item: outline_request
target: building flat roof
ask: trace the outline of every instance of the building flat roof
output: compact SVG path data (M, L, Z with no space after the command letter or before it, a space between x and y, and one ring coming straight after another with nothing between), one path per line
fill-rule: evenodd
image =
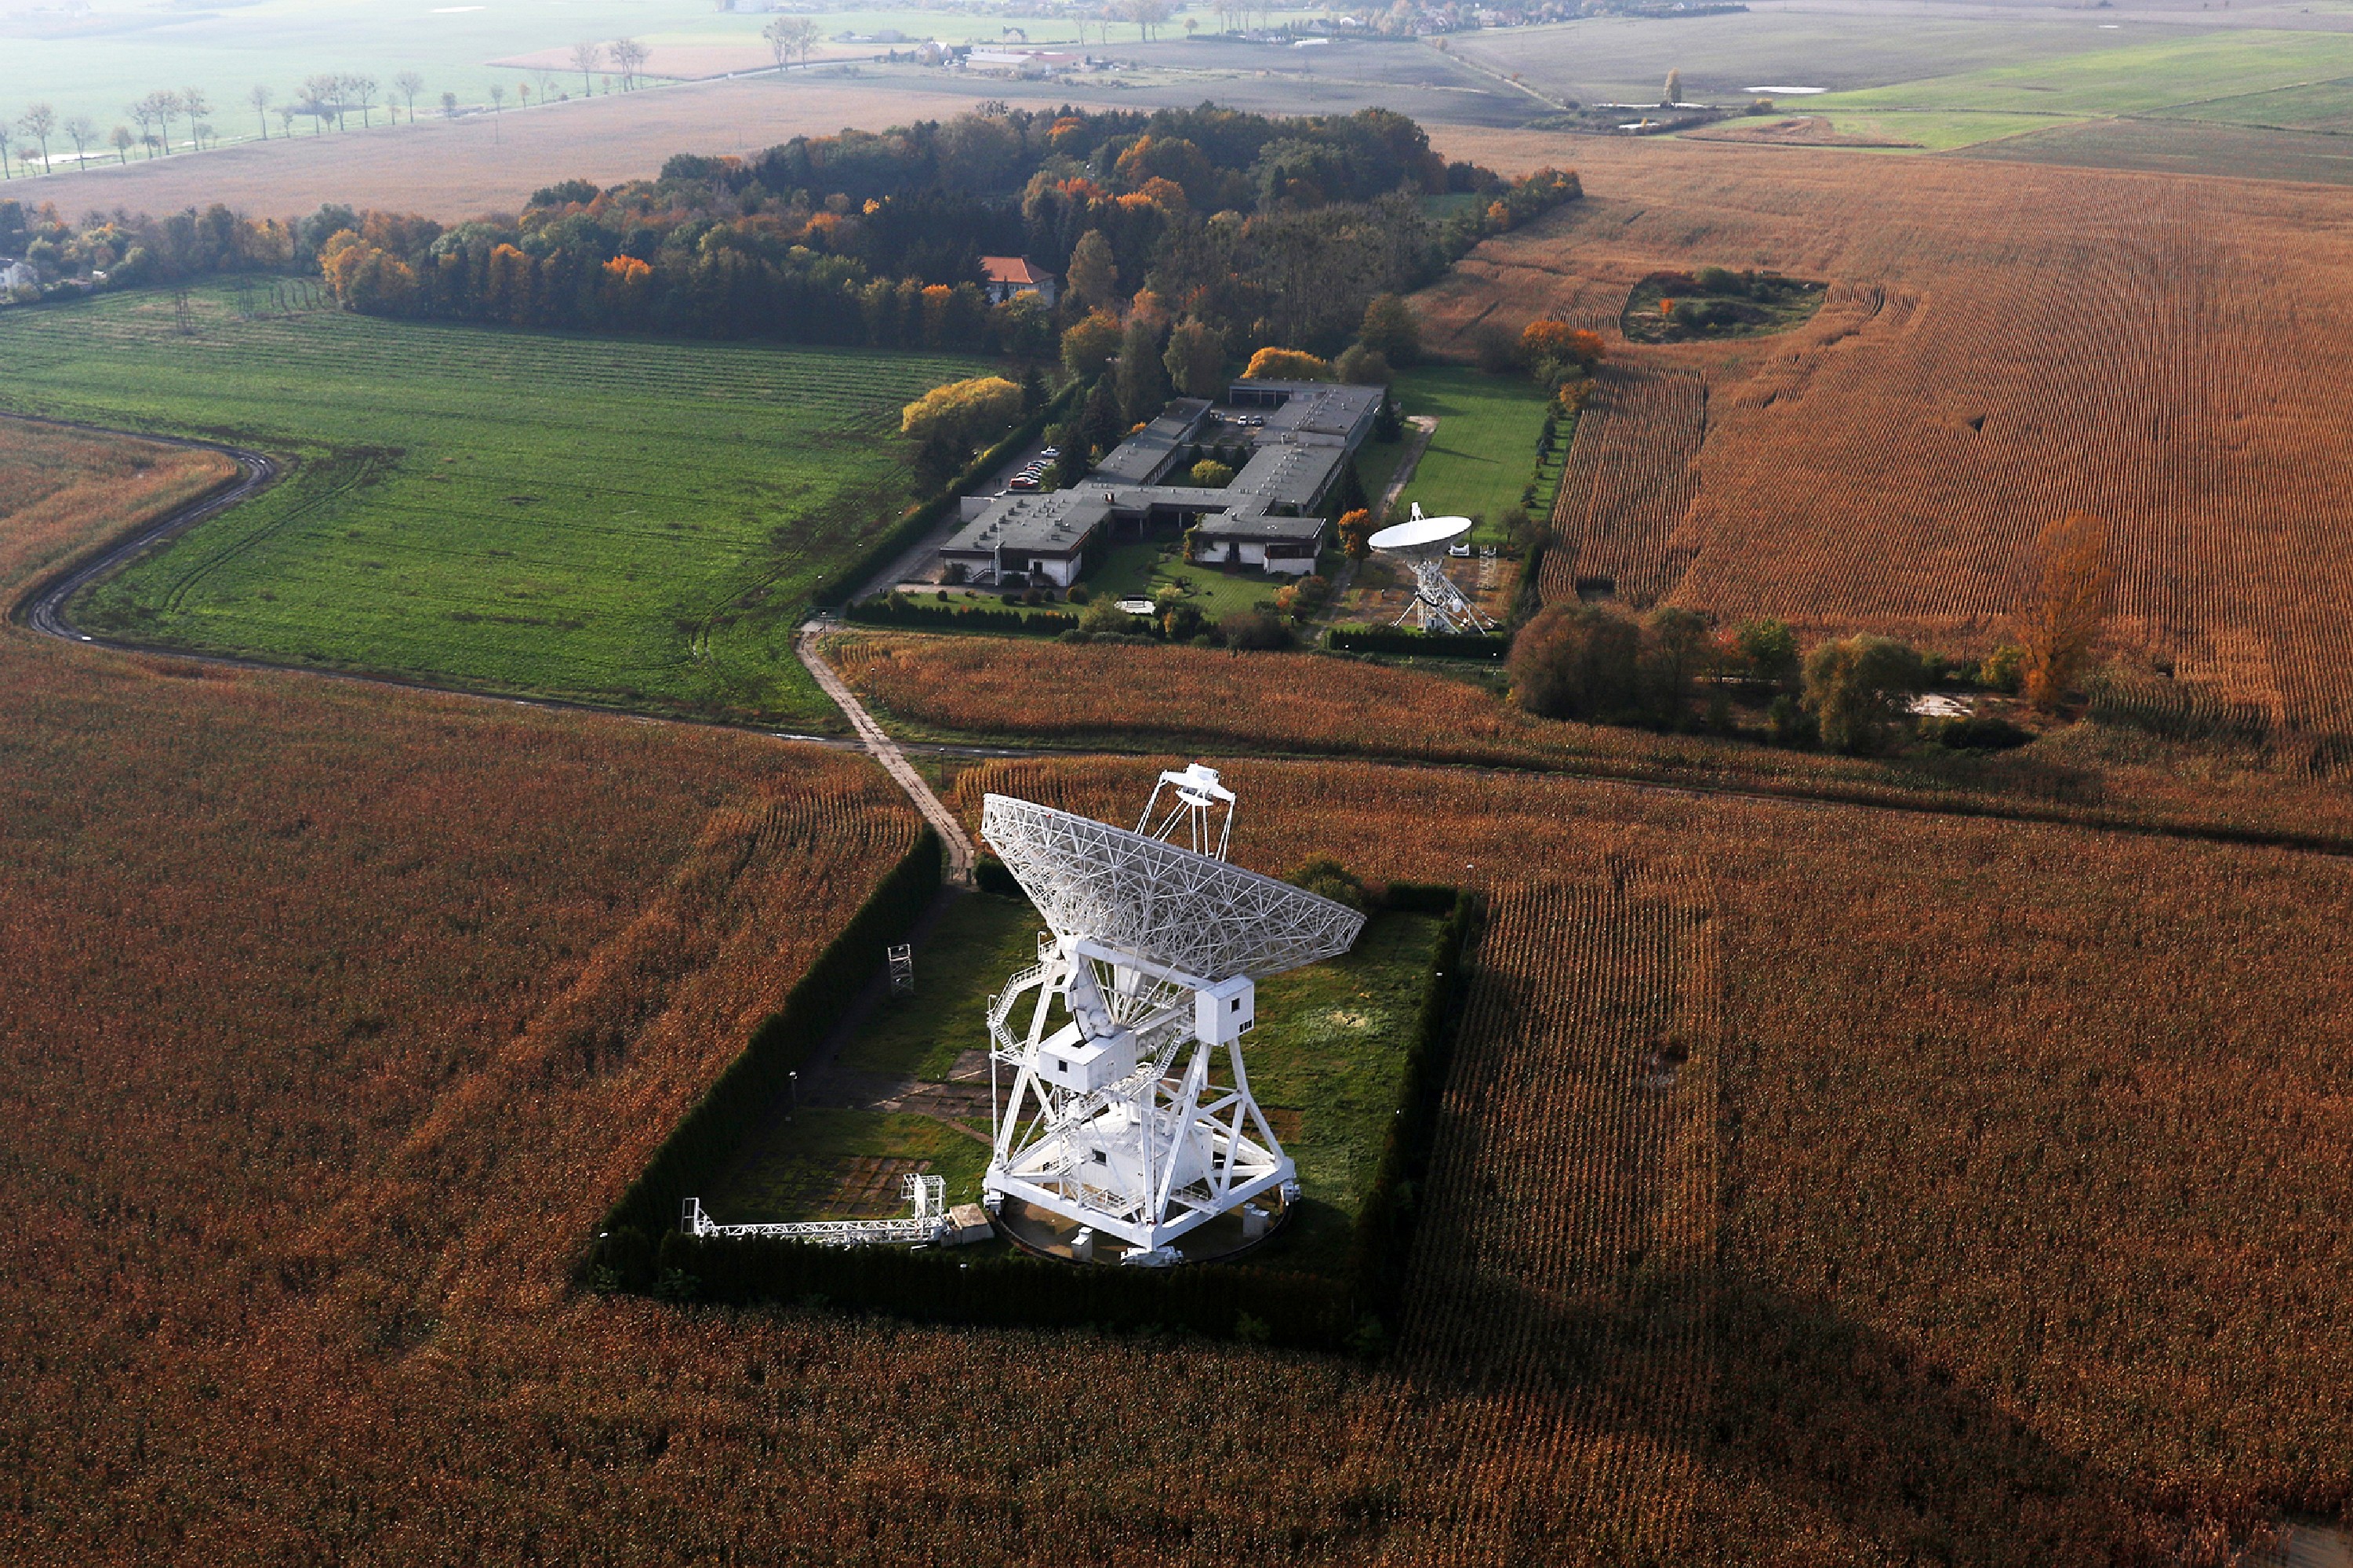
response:
M1197 398L1173 398L1161 415L1121 442L1080 484L1068 491L996 497L943 548L944 556L1067 555L1082 547L1088 535L1116 514L1134 515L1160 507L1203 514L1203 533L1215 536L1303 541L1319 536L1325 524L1308 510L1324 495L1377 417L1385 394L1378 387L1306 382L1237 381L1221 405ZM1232 481L1221 490L1164 482L1192 447L1239 445L1251 449Z

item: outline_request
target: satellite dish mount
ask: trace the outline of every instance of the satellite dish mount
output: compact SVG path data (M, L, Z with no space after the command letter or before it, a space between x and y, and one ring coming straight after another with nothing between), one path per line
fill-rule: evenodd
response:
M1426 517L1416 502L1409 520L1378 531L1367 542L1371 548L1400 556L1415 575L1414 595L1392 625L1401 625L1412 618L1422 631L1471 635L1494 631L1497 624L1464 597L1443 569L1448 546L1469 533L1473 525L1468 517Z
M1010 1198L1130 1245L1126 1262L1173 1264L1177 1238L1271 1192L1296 1199L1295 1170L1252 1097L1240 1040L1255 1024L1255 980L1347 951L1365 922L1356 910L1227 863L1235 798L1212 769L1198 765L1162 773L1135 832L1011 797L987 796L981 831L1052 927L1039 937L1039 963L1017 973L989 1004L994 1153L983 1185L993 1205Z

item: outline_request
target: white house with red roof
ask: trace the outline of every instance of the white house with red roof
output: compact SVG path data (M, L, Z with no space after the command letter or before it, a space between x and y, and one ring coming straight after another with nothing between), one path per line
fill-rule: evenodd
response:
M1002 303L1019 294L1035 292L1047 306L1054 305L1058 296L1058 281L1054 274L1037 269L1023 257L985 256L979 260L987 280L987 291L991 303Z

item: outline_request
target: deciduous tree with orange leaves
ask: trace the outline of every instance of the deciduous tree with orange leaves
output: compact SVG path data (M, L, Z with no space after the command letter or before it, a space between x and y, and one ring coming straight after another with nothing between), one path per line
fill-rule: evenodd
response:
M2114 575L2105 521L2086 512L2075 511L2044 527L2038 544L2039 573L2034 591L2018 618L2019 641L2024 651L2022 692L2037 706L2053 707L2081 674L2114 604Z

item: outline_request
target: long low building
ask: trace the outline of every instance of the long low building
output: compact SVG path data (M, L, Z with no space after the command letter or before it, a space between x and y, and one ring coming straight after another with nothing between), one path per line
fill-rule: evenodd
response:
M1232 383L1222 401L1181 397L1113 450L1080 482L1060 492L966 498L969 520L941 550L942 563L972 582L998 583L1017 576L1065 588L1083 575L1086 553L1126 529L1138 534L1161 525L1197 526L1195 558L1206 565L1233 565L1293 575L1311 573L1328 526L1324 514L1351 461L1377 419L1385 391L1380 387L1245 379ZM1243 457L1232 482L1219 489L1185 483L1197 461L1218 455Z

